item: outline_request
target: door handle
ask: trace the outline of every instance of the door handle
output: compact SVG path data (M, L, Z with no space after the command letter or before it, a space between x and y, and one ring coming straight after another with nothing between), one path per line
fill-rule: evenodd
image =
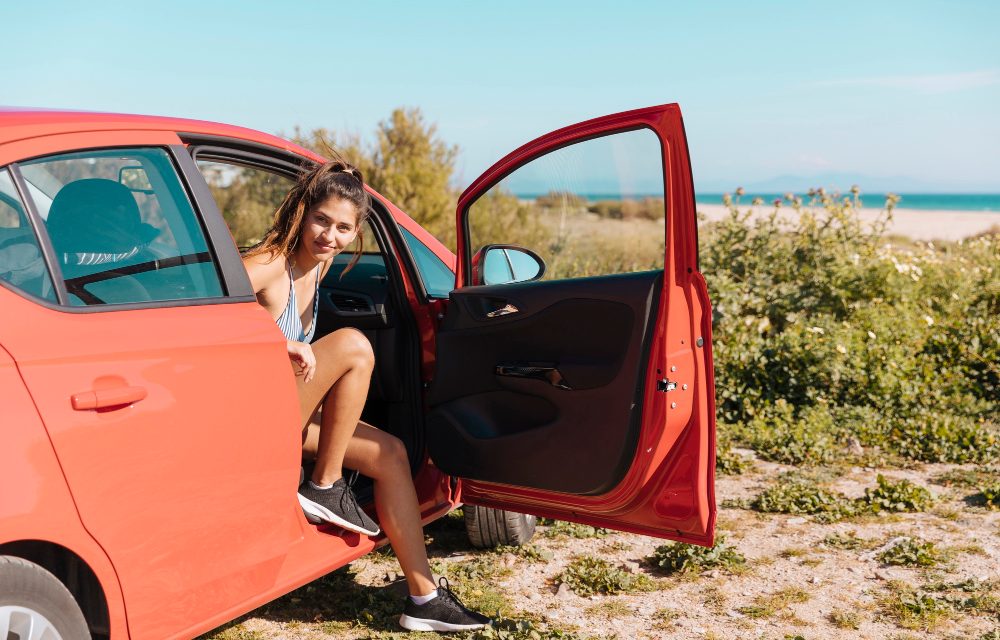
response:
M144 399L147 395L147 388L135 386L126 386L106 389L94 390L75 394L71 396L71 403L74 410L82 411L116 407L133 404Z
M557 367L553 365L515 364L498 364L495 369L495 374L499 376L526 378L547 382L553 386L561 389L572 390Z
M508 303L503 306L485 314L489 318L494 318L512 314L519 313L520 311L516 306L510 303Z

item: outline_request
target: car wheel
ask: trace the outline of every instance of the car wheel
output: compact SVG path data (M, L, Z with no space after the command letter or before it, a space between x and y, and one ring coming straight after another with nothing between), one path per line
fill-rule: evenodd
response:
M504 545L516 546L526 544L533 536L537 519L535 516L480 506L464 505L465 524L469 540L473 547L480 548L488 548Z
M58 579L39 565L18 557L0 556L0 638L22 640L87 640L91 638L85 618L72 595Z

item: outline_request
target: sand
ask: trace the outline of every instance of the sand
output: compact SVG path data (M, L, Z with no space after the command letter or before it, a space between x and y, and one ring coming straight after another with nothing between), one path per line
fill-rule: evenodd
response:
M988 230L1000 231L1000 212L961 211L943 210L923 210L898 208L893 211L893 218L886 232L889 235L897 235L920 241L944 240L955 241L982 233ZM698 204L696 209L704 215L707 221L718 220L728 215L728 210L724 205ZM862 208L859 213L864 221L875 221L883 214L883 210L874 208ZM771 206L752 207L752 216L769 215L774 210ZM783 215L794 214L794 210L784 206L781 211Z

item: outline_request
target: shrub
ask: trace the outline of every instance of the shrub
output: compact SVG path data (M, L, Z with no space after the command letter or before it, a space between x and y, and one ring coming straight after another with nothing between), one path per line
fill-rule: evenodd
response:
M898 542L877 555L878 560L887 565L928 567L936 565L942 558L940 553L932 542L909 538L904 538Z
M844 445L855 440L878 455L933 462L986 462L1000 458L1000 285L1000 237L988 236L960 243L890 245L882 235L882 225L869 230L858 217L860 201L856 193L845 199L816 189L805 204L793 195L786 203L789 207L754 217L730 198L730 216L701 230L701 261L714 303L714 346L720 431L730 431L736 441L755 449L762 457L788 464L823 464L857 455ZM895 201L888 201L884 220L890 217Z
M995 482L995 483L983 485L979 488L979 492L975 497L979 498L980 497L987 508L994 509L1000 508L1000 482Z
M576 557L556 579L559 582L567 584L579 596L602 595L609 595L655 590L655 584L648 576L631 572L614 566L602 559L590 557Z
M724 536L719 536L714 546L709 548L683 543L671 543L658 546L649 560L655 566L667 574L678 573L688 573L715 568L719 568L731 573L737 573L746 565L746 559L738 550L726 544Z
M763 512L814 515L825 521L832 521L856 514L855 503L841 493L824 489L815 481L794 473L780 475L777 482L757 496L750 504L751 508Z
M894 482L880 474L876 477L878 485L873 489L866 489L863 500L867 509L875 513L883 511L894 512L920 512L924 511L933 504L933 498L928 490L905 479Z

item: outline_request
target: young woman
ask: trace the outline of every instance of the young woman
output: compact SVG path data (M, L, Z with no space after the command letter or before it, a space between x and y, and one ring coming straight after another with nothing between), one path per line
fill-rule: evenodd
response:
M370 210L370 199L363 186L362 174L346 163L335 160L303 173L277 210L272 226L261 242L244 254L244 262L259 303L268 310L287 339L287 349L298 387L305 456L315 454L315 468L298 490L299 501L310 522L329 522L364 535L378 535L379 527L360 507L343 475L345 466L374 479L376 512L406 577L410 595L399 623L408 630L451 631L480 628L489 623L489 619L464 607L443 582L439 588L434 582L427 558L417 500L405 447L398 438L360 421L374 364L372 347L362 332L345 327L312 343L318 314L318 287L336 255L358 238L357 250L348 268L355 264L363 248L359 231ZM309 435L309 426L318 414L318 438Z

